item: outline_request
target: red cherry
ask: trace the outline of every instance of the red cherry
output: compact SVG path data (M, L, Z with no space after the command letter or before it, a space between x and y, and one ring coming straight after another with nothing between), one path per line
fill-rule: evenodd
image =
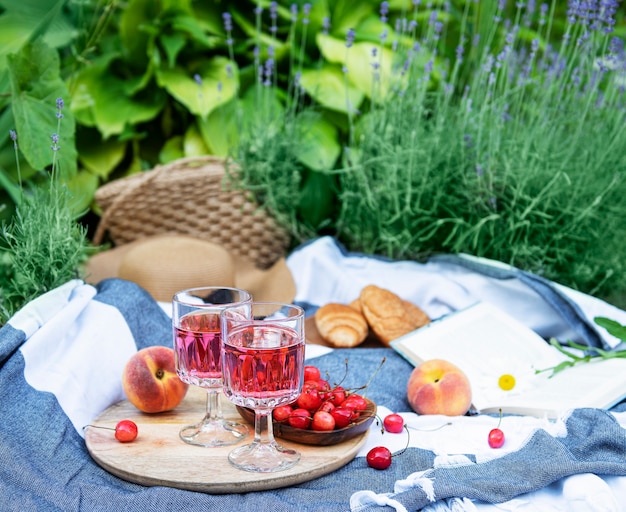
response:
M316 367L311 365L306 365L304 368L304 381L317 381L321 378L321 374L320 370Z
M488 439L488 443L491 448L498 448L502 447L505 441L505 437L503 431L498 428L494 428L489 432Z
M348 426L352 420L353 410L341 406L334 408L331 412L331 414L335 420L335 426L337 429L344 428Z
M343 387L337 386L331 390L327 395L327 399L334 404L332 405L338 406L342 404L346 397L346 393Z
M314 411L318 409L322 404L322 398L320 395L318 390L312 387L310 387L304 390L303 390L296 401L297 407L310 411Z
M115 430L115 438L119 441L124 443L134 441L138 434L138 427L133 421L125 419L118 422L115 427L102 426L98 425L87 425L82 428L85 429L88 427L98 428L110 430Z
M502 420L502 411L500 408L499 413L499 421L497 427L491 430L488 435L488 443L491 448L498 448L502 447L505 441L505 437L503 431L499 428Z
M389 449L383 446L378 446L371 449L367 454L366 459L369 466L375 469L382 470L387 468L391 465L392 459L392 455Z
M314 414L312 422L311 428L316 431L332 431L335 427L335 420L331 413L323 411L318 411Z
M297 428L303 429L307 429L310 427L312 419L308 410L301 408L297 408L289 415L288 422L290 426Z
M359 418L360 414L365 411L367 407L367 403L364 398L356 394L351 394L342 402L341 406L348 409L352 410L352 422Z
M367 401L361 396L357 394L351 394L346 398L342 404L342 406L353 409L358 412L364 412L367 408Z
M322 404L318 409L318 411L322 411L326 412L331 413L332 411L335 407L331 401L327 400L322 403Z
M133 421L129 420L122 420L117 423L115 430L115 436L117 440L123 443L130 442L136 439L138 432L138 427Z
M293 409L291 405L283 405L278 407L273 410L273 419L278 422L282 423L287 421Z
M388 415L384 418L383 423L385 430L391 433L401 433L404 428L404 421L402 417L398 414L393 413Z
M319 393L323 400L327 399L329 396L331 389L330 383L328 381L323 379L319 379L318 382L318 389Z

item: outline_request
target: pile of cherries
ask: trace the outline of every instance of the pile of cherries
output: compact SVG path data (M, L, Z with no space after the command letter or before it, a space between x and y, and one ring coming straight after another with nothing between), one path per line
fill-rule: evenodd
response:
M304 382L302 391L295 402L275 408L273 412L274 421L289 425L295 428L318 431L330 431L345 428L358 419L367 408L368 403L360 394L347 392L341 385L331 386L328 380L322 378L320 370L311 364L304 367Z

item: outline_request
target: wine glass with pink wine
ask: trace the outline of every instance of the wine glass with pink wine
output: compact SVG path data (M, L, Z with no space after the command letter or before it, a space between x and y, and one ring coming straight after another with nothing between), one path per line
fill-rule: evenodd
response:
M220 399L223 384L221 359L222 345L220 314L227 307L232 307L243 314L248 313L252 297L247 291L226 287L201 287L181 291L175 294L172 303L172 319L174 347L177 373L181 380L191 385L199 386L207 391L207 404L205 417L197 423L183 427L180 432L181 439L187 443L207 447L215 447L232 445L242 440L249 433L246 424L227 420L223 416Z
M252 443L232 449L228 457L231 464L240 469L253 472L273 472L287 469L295 465L300 459L300 452L279 445L274 438L271 414L274 408L294 401L302 391L305 347L304 322L304 312L299 306L278 303L252 302L249 315L243 315L241 309L229 307L222 312L224 394L235 405L255 409L255 431Z

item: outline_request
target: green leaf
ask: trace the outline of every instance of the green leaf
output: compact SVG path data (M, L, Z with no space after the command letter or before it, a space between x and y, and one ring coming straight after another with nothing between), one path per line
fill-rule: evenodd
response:
M230 154L237 143L239 138L238 122L237 120L239 108L239 102L235 99L213 110L207 118L197 118L198 127L207 146L208 146L210 154L222 157L226 157Z
M60 79L59 60L57 53L39 40L32 44L25 45L19 53L8 57L8 62L13 100L11 105L13 113L20 151L31 166L41 170L53 163L54 153L51 149L51 135L58 133L60 149L56 155L58 166L62 173L69 177L76 173L75 119L67 107L63 112L63 118L60 123L56 116L56 98L68 98L69 94L64 82Z
M595 317L594 322L601 327L605 328L609 334L623 341L626 341L626 326L621 324L614 320L604 317Z
M75 79L75 91L72 101L71 108L78 121L87 126L96 126L105 140L112 135L121 134L127 124L133 125L154 119L162 110L166 101L166 94L161 90L154 88L143 91L139 94L129 97L127 93L128 82L122 77L115 76L109 65L110 57L96 62L82 70Z
M79 172L66 183L70 192L70 196L68 206L74 214L78 216L88 210L91 204L96 191L99 185L99 180L97 176L88 171L84 170Z
M101 135L94 130L88 129L83 129L88 133L77 136L77 145L79 149L79 159L83 167L89 170L91 174L106 180L124 158L127 144L114 138L110 138L106 140L101 140Z
M347 72L348 78L352 84L368 97L374 99L384 99L391 87L399 81L399 77L393 72L393 61L395 57L394 52L377 44L367 42L355 43L348 49L344 42L330 36L319 34L317 38L317 44L324 57L329 61L341 65Z
M160 41L167 57L168 67L174 67L179 53L185 46L187 42L186 38L181 33L175 33L173 34L164 34L160 35Z
M236 65L224 57L214 57L203 62L194 74L180 67L172 69L159 69L156 73L158 84L163 87L192 113L199 116L205 116L218 106L227 102L235 96L238 88L238 73ZM201 79L200 85L193 78L196 73Z
M354 29L360 24L362 20L377 11L378 4L373 2L356 2L353 0L338 0L335 4L330 17L332 21L332 32L338 34L346 34L349 29Z
M183 148L184 156L189 157L206 155L210 152L204 141L196 125L190 125L184 134L183 143Z
M183 148L183 136L174 136L167 140L161 149L159 153L159 161L162 163L167 163L178 159L184 157Z
M185 33L195 42L206 48L214 48L223 41L223 38L213 36L209 36L205 33L205 29L202 23L194 15L186 15L182 16L176 16L172 21L172 29L176 31L181 31Z
M67 0L21 0L19 1L8 1L0 2L0 6L6 9L0 16L0 55L7 55L17 52L24 45L43 35L46 43L52 47L60 47L68 44L76 34L76 31L61 14L61 9Z
M304 164L307 168L319 171L332 169L341 151L341 147L338 141L337 132L336 128L329 122L323 118L311 112L305 112L297 117L298 134L296 143L294 145L294 153L299 161Z
M309 95L317 102L321 105L333 110L346 113L356 108L359 108L363 100L364 96L363 92L348 80L339 67L330 65L325 65L320 69L307 69L303 70L301 75L300 84Z
M120 39L124 47L124 52L127 57L128 62L137 69L141 69L145 67L148 54L149 41L154 39L159 30L159 23L162 10L161 6L161 2L152 0L130 0L126 5L122 12L120 19L119 33Z

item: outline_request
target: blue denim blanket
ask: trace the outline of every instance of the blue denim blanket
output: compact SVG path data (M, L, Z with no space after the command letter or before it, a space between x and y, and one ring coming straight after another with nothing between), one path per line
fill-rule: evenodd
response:
M394 510L470 510L476 505L506 501L545 487L569 475L626 475L626 432L609 412L592 409L574 410L564 421L565 435L555 436L539 428L518 451L485 462L468 453L457 465L437 463L434 451L409 447L385 472L370 469L361 456L334 473L293 487L245 494L212 495L163 487L145 487L119 479L98 466L89 455L79 428L100 411L122 397L118 372L133 351L154 344L171 345L170 320L161 307L136 285L112 278L92 287L76 281L19 315L0 330L0 511L190 510L350 511L359 512ZM372 374L385 356L385 371L378 372L367 393L378 405L393 411L410 411L405 394L405 384L412 367L391 349L336 350L315 359L315 364L332 375L342 374L346 357L351 361L346 386L363 385L363 376Z

